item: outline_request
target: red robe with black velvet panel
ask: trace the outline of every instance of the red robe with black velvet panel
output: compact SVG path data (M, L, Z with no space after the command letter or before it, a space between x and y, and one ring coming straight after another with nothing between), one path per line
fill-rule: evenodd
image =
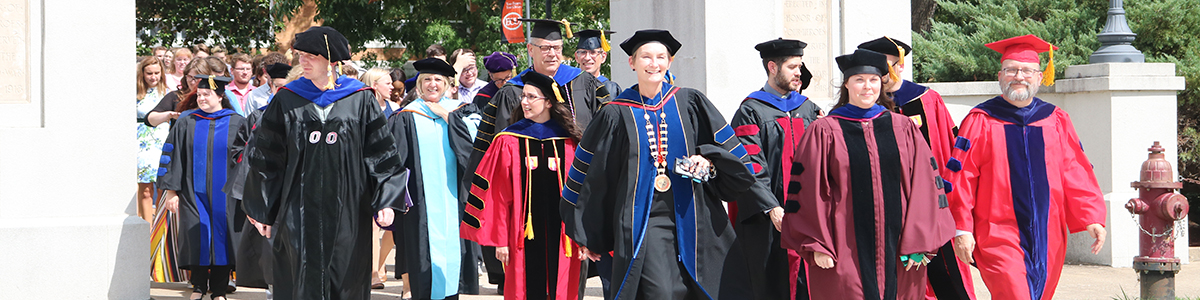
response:
M906 116L916 124L927 141L933 156L939 164L944 164L949 160L953 142L957 134L958 129L947 110L940 94L928 87L904 80L900 89L892 93L898 112ZM931 260L928 273L929 285L925 299L931 300L938 299L946 300L957 299L975 299L973 282L969 265L955 257L952 244L948 242L939 250L938 255ZM946 179L949 175L949 169L939 168L939 172L943 179L945 193L951 193L952 187Z
M509 247L509 260L504 269L506 291L504 298L510 300L537 299L540 294L530 291L531 286L543 286L547 284L531 284L530 280L540 280L554 285L546 288L546 294L561 300L581 299L581 261L576 257L578 246L562 232L562 220L558 216L559 196L577 144L568 137L532 133L540 126L527 119L515 123L503 132L497 134L491 146L482 158L474 175L460 229L461 236L485 246ZM540 244L555 243L558 255L543 255L549 251L529 248ZM529 261L530 257L541 257L547 260L541 262ZM555 270L545 270L550 263L555 266Z
M975 107L964 119L947 168L951 170L949 178L953 186L949 199L958 230L971 232L977 242L973 256L985 284L996 299L1051 299L1063 267L1068 233L1084 231L1089 224L1104 224L1106 213L1102 193L1068 114L1055 106L1036 98L1026 108L1016 108L998 96Z
M809 281L812 299L918 299L925 295L926 267L905 271L899 255L934 252L953 236L953 224L944 195L939 188L942 183L926 142L915 125L902 115L886 111L877 104L874 109L858 114L845 114L845 107L831 111L830 116L817 120L808 127L794 158L794 173L785 207L782 241L784 247L797 250L808 263ZM831 255L835 263L831 269L820 268L812 262L814 251Z

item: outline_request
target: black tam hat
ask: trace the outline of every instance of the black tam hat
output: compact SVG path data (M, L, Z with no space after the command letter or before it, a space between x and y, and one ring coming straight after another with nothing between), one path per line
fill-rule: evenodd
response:
M541 90L543 94L548 100L552 100L560 102L564 102L564 99L559 91L557 83L551 78L536 72L526 72L521 76L521 80L527 85L531 85Z
M901 57L911 54L912 48L907 44L897 40L884 36L858 45L859 49L871 50L879 53Z
M770 58L788 56L804 56L804 49L808 44L798 40L784 39L780 38L777 39L757 44L754 48L760 52L760 58Z
M427 58L414 62L413 66L417 70L419 74L424 73L441 75L450 78L455 78L456 72L453 67L443 60L436 58Z
M213 90L219 93L223 93L225 91L225 87L234 80L230 77L219 76L205 75L196 75L195 78L199 80L197 87L199 89L208 89Z
M857 49L854 53L836 57L836 61L843 75L843 80L847 79L851 76L859 74L872 74L882 76L887 76L889 66L885 55L874 51L862 49Z
M640 30L636 32L629 38L620 44L621 47L627 55L632 56L635 51L643 45L652 42L658 42L666 46L671 56L675 55L681 47L681 43L672 36L669 31L665 30L649 29L651 30Z
M601 49L606 52L611 51L611 47L606 36L616 32L611 31L591 30L584 30L574 33L579 39L577 45L577 49L592 50L597 49Z
M273 79L277 79L286 78L288 74L292 68L290 65L282 63L275 63L265 67L266 73Z
M333 62L347 60L351 58L348 40L341 34L331 27L323 26L314 26L303 32L296 34L293 43L293 48L297 50L321 56Z
M554 41L563 39L562 28L561 30L560 25L566 27L566 38L573 38L570 28L571 23L565 20L566 19L560 21L544 19L535 19L519 18L518 21L528 22L532 23L530 31L530 37Z

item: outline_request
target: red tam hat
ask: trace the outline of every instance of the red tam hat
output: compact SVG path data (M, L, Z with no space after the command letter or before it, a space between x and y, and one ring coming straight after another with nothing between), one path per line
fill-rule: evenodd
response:
M1040 63L1039 53L1050 51L1049 62L1044 72L1043 84L1048 86L1053 85L1055 68L1053 63L1054 59L1054 50L1059 48L1032 34L1014 37L986 44L985 46L1002 54L1001 61L1009 59L1027 63Z

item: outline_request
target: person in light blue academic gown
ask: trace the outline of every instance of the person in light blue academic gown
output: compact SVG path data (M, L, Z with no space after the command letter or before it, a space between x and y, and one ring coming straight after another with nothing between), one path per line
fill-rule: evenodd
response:
M477 289L477 269L474 264L463 264L466 248L458 230L462 211L459 181L463 174L471 174L465 170L466 156L471 153L471 141L479 122L479 115L470 100L450 99L447 92L456 73L450 65L440 59L430 58L413 63L419 72L415 89L420 98L389 117L389 127L396 142L401 164L412 172L408 182L412 205L408 213L400 217L401 230L396 234L403 235L404 258L407 265L413 299L457 299L460 290ZM466 281L469 287L460 287L460 279L473 277L474 281Z

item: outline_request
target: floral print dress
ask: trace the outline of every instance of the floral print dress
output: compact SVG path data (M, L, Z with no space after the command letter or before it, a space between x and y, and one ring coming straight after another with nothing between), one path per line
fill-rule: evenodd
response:
M137 115L138 119L137 130L137 138L139 147L137 171L138 183L151 183L155 182L162 150L163 143L169 133L169 122L165 122L156 126L152 127L145 124L144 120L148 114L158 103L163 98L164 94L155 89L151 88L143 99L137 101Z

